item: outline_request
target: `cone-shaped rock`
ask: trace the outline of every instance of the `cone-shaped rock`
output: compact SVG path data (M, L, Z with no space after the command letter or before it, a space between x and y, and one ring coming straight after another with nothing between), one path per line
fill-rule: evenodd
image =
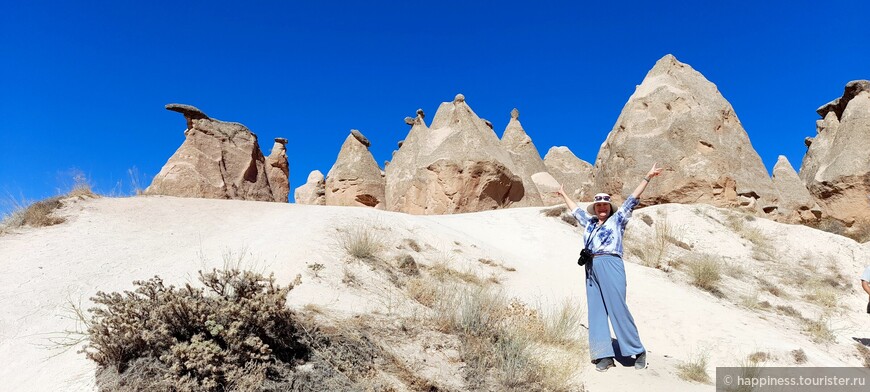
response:
M270 156L266 158L267 174L273 197L275 202L288 202L289 190L290 190L289 179L289 166L286 153L286 147L287 139L283 138L276 138Z
M785 156L780 155L773 171L773 175L772 179L775 187L779 194L778 211L784 216L786 221L794 223L809 223L818 221L821 216L822 211L811 195L807 188Z
M513 109L511 113L511 118L503 134L501 141L501 146L509 153L514 164L515 172L522 179L525 192L523 199L513 205L517 207L532 206L539 206L543 205L543 199L547 195L541 195L531 178L532 174L547 171L546 167L537 149L523 128L519 120L519 113L517 109ZM551 205L553 201L551 197L546 205Z
M543 161L549 173L564 187L566 194L573 198L578 200L583 199L590 195L592 184L592 165L589 163L580 159L573 154L568 147L560 146L555 146L550 148Z
M387 209L416 214L446 214L487 210L506 207L522 199L524 192L522 181L515 173L510 154L501 147L498 137L471 109L465 102L464 96L458 94L454 101L441 104L430 127L426 129L424 124L415 124L386 169L387 187Z
M318 170L314 170L309 175L305 184L297 188L294 192L294 199L297 204L316 205L326 205L325 192L325 182L323 174Z
M818 112L825 117L817 122L817 136L809 141L809 147L802 164L800 175L815 198L821 203L825 214L845 222L851 226L856 221L860 222L860 226L870 225L870 147L870 81L862 80L848 83L842 97L820 108Z
M358 131L352 130L350 135L345 139L335 163L326 176L325 185L326 189L325 196L326 205L351 206L362 206L375 207L384 202L385 183L379 167L368 149L369 141Z
M274 200L267 176L265 160L255 135L243 125L211 119L198 109L189 105L169 104L166 109L184 114L188 127L185 132L186 139L163 167L146 190L144 194L188 197L269 201Z
M595 191L629 195L656 161L666 169L664 175L654 179L644 194L644 201L655 203L704 203L722 207L742 207L759 215L776 210L775 201L777 196L770 177L731 106L719 92L716 86L688 65L680 62L672 55L666 55L656 63L628 101L599 152L595 165Z

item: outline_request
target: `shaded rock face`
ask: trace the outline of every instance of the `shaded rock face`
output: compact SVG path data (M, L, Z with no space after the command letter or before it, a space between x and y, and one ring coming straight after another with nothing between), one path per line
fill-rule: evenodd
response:
M381 170L368 149L369 141L358 131L352 130L342 146L335 163L327 175L325 182L325 199L326 205L348 206L362 206L384 208L385 193L385 185Z
M501 142L491 128L473 112L465 102L464 96L458 94L453 102L442 103L433 119L431 127L426 128L420 112L409 134L386 168L386 186L387 209L415 214L446 214L479 211L507 207L521 200L526 195L522 179L518 176L510 154L501 147Z
M542 196L531 177L533 174L546 171L546 167L537 149L523 128L519 120L519 110L513 109L511 113L511 119L504 132L501 141L501 145L510 155L516 170L515 174L521 178L525 192L523 198L518 202L512 205L516 207L535 206L539 206L543 205Z
M818 113L825 118L817 121L817 136L807 141L809 145L801 167L800 176L805 182L810 192L821 204L825 214L842 221L851 227L856 221L867 226L870 222L870 147L870 82L863 80L848 83L843 96L819 108Z
M575 156L567 147L561 146L555 146L550 148L543 161L547 170L558 182L564 186L566 194L577 200L586 199L597 193L592 189L593 171L593 166L589 163L582 160Z
M772 179L775 187L779 194L778 211L785 221L793 223L810 223L817 222L821 217L822 211L786 157L781 155L778 159L773 171L773 175Z
M163 167L146 190L144 194L205 198L268 201L275 200L268 180L265 159L258 144L256 136L242 124L219 121L210 118L197 108L187 105L169 104L166 109L184 114L188 127L185 133L186 139Z
M546 206L559 205L564 203L563 199L555 193L559 190L560 183L548 172L545 171L532 174L531 179L535 187L541 195L543 205Z
M288 199L290 187L289 182L289 166L286 153L286 147L287 139L281 138L276 138L270 156L266 158L267 175L274 200L277 202L288 202Z
M653 181L644 194L644 201L655 203L703 203L723 207L739 207L759 215L775 212L777 195L767 171L732 108L719 92L715 85L689 66L678 61L671 55L667 55L656 63L628 101L599 152L595 165L594 190L624 196L630 194L656 161L665 169L665 173Z
M325 182L323 174L319 170L314 170L309 175L305 184L297 188L294 193L294 199L297 204L316 205L326 205L325 190Z

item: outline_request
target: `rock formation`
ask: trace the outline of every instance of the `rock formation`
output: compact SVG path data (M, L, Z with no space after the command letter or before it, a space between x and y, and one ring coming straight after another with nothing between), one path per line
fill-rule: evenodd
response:
M547 170L564 188L567 194L576 200L588 201L587 198L595 193L592 189L592 165L576 157L567 147L561 146L557 147L555 146L550 148L543 161Z
M434 117L430 128L426 128L420 111L403 145L395 154L386 170L386 183L387 209L415 214L446 214L487 210L506 207L521 200L525 193L522 181L516 174L511 157L501 146L497 136L468 106L463 95L459 93L453 101L442 103Z
M326 205L325 190L325 182L323 174L318 170L314 170L309 175L305 184L297 188L294 193L294 199L297 204L314 205Z
M541 196L542 204L546 206L558 205L564 202L560 195L554 194L559 190L560 184L549 172L544 171L532 174L530 177L533 184Z
M531 138L527 135L519 120L519 112L515 107L511 112L511 118L503 134L501 141L501 145L510 155L516 170L515 174L522 179L525 192L524 197L518 202L513 205L517 207L532 206L542 206L542 196L532 180L531 175L537 173L546 171L547 169L537 149L533 143Z
M265 160L258 144L256 136L242 124L225 122L209 118L206 114L191 105L169 104L165 109L182 113L187 120L186 139L163 167L146 190L144 194L189 197L273 201L274 199L267 175Z
M431 129L426 127L419 111L415 123L401 147L396 153L386 170L387 188L387 209L415 214L446 214L488 210L507 207L523 198L524 192L522 179L516 174L510 155L502 147L497 135L471 110L462 94L458 94L452 102L442 102L432 121Z
M348 206L363 206L385 208L382 204L385 200L385 185L381 170L368 149L370 142L358 130L352 130L342 146L335 163L326 176L325 185L325 199L326 205Z
M275 142L272 148L270 156L266 158L267 175L274 200L277 202L288 202L289 190L290 190L289 179L289 166L286 153L286 144L288 140L284 138L275 138Z
M775 187L779 194L778 208L778 212L783 216L785 221L793 223L811 223L816 222L821 218L822 210L813 198L803 182L785 156L780 155L773 171L773 182Z
M870 81L860 80L849 82L846 86L843 96L821 107L816 111L824 118L817 121L817 137L807 140L808 148L801 167L800 176L805 182L809 190L822 206L824 213L851 226L857 221L864 225L870 225L870 155L870 85Z
M688 65L680 62L671 55L666 55L656 63L628 101L599 152L595 165L594 189L624 196L629 195L656 161L666 169L665 174L653 180L644 195L643 203L704 203L722 207L741 207L760 216L775 211L777 195L766 169L751 143L732 107L719 92L716 86Z

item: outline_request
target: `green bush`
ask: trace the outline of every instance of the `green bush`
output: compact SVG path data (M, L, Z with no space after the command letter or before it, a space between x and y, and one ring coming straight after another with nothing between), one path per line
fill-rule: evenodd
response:
M92 300L97 306L91 309L92 318L88 323L89 342L83 351L103 369L111 369L121 376L130 366L146 363L148 371L138 375L141 385L173 385L172 390L194 390L217 391L242 389L264 382L270 365L291 363L308 355L308 349L300 341L294 314L285 305L287 295L294 286L281 287L275 284L274 276L265 277L253 272L231 269L200 272L199 277L205 288L196 288L188 284L180 288L165 285L159 277L133 283L137 288L122 294L98 292Z

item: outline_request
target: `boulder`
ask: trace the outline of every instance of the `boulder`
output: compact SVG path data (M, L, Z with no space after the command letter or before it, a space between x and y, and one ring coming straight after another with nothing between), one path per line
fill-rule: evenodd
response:
M266 158L267 175L274 200L274 201L287 203L290 189L289 180L289 166L286 151L286 144L288 140L284 138L275 138L275 142L272 148L270 156Z
M655 162L665 168L664 175L654 179L644 194L642 204L669 203L702 203L722 207L737 207L758 215L775 212L777 195L767 171L732 107L719 92L716 86L687 64L681 63L673 55L666 55L657 62L630 98L620 114L614 127L601 147L595 165L594 187L597 191L625 196L631 193Z
M591 164L578 158L572 153L568 147L562 146L555 146L550 148L543 160L547 171L564 187L566 194L576 200L586 199L595 193L592 189L592 185L593 173Z
M318 170L314 170L309 175L305 184L297 188L294 193L294 199L297 204L314 205L326 205L325 192L325 182L323 174Z
M516 173L510 154L502 148L497 135L468 106L463 95L458 94L453 102L445 102L440 105L430 127L426 127L420 113L401 147L393 156L390 165L386 167L386 193L388 210L417 214L446 214L479 211L507 207L521 200L525 194L522 180Z
M790 163L785 156L780 155L773 171L772 179L775 187L779 194L778 211L786 222L795 223L809 223L818 222L821 217L822 211Z
M539 206L543 205L542 197L531 177L531 174L548 171L537 149L523 128L519 120L519 113L516 108L511 111L511 118L503 134L501 141L501 145L510 155L516 170L515 174L522 179L525 192L523 199L512 205L516 207L535 206Z
M817 122L817 134L808 148L801 167L800 176L805 182L810 192L820 203L825 214L835 219L843 221L850 227L859 222L859 226L870 226L870 204L867 199L870 194L870 126L870 82L863 80L849 82L846 86L843 96L821 107L817 112L825 118Z
M326 176L325 185L326 189L325 196L326 205L347 206L360 206L375 207L384 202L385 183L379 167L368 149L370 142L358 130L352 130L344 142L341 148L335 163Z
M274 201L267 174L265 159L258 144L256 135L243 125L238 123L225 122L210 118L197 108L189 105L169 104L165 109L182 113L186 120L185 141L169 159L144 193L151 195L162 195L205 198Z

